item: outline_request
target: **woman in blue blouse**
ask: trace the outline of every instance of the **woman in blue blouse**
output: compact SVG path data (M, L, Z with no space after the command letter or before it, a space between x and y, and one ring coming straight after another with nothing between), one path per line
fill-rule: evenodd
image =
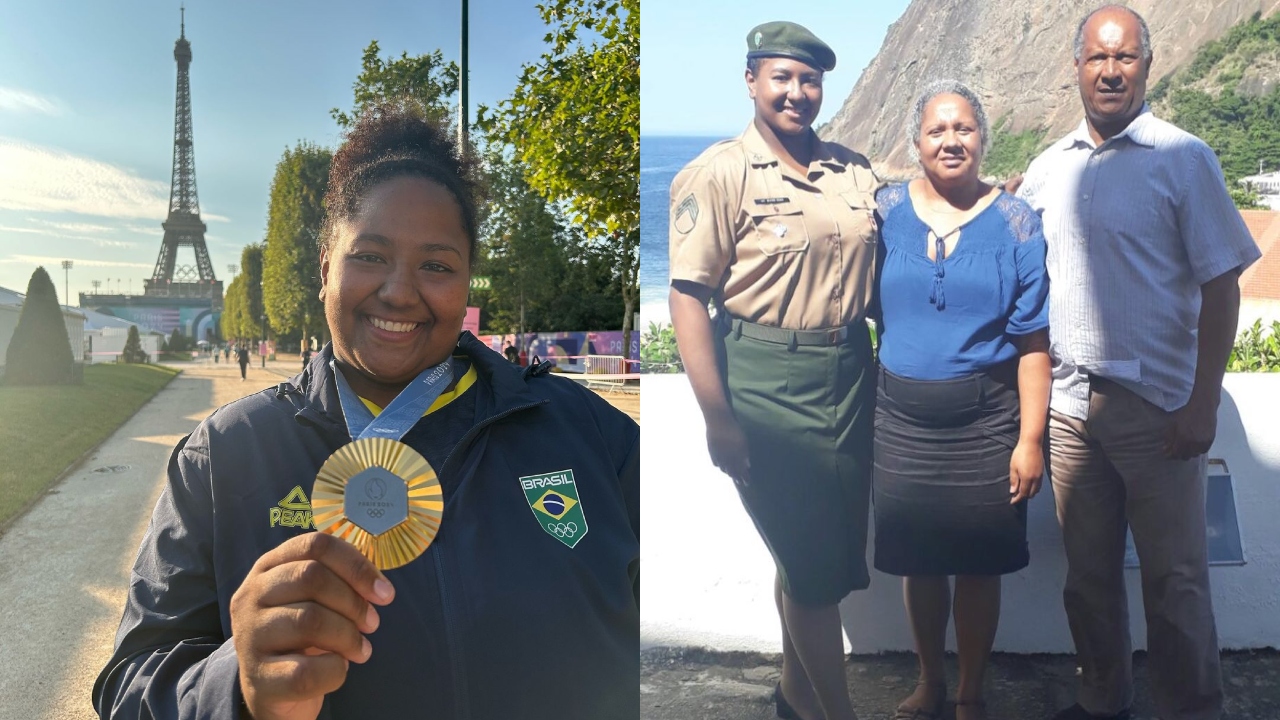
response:
M906 127L911 151L925 177L883 189L876 195L882 219L883 267L878 279L883 316L874 455L875 565L880 571L904 577L904 601L919 655L920 675L916 691L899 706L894 718L920 720L939 718L947 697L943 661L948 617L954 610L960 671L956 699L956 720L985 718L982 684L999 616L1001 576L1027 566L1026 501L1039 491L1043 469L1042 445L1049 391L1046 249L1039 218L1026 203L979 179L979 170L988 135L987 119L977 96L960 82L932 83L918 99ZM954 603L948 577L955 575Z

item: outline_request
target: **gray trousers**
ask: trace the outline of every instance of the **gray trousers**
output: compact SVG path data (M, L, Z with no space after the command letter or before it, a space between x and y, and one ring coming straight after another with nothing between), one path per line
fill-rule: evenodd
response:
M1132 655L1123 564L1126 525L1132 530L1139 558L1153 696L1161 720L1216 720L1221 716L1223 700L1216 630L1209 585L1205 528L1206 457L1183 461L1166 458L1163 448L1171 421L1171 415L1113 382L1093 378L1087 422L1052 412L1049 420L1050 474L1069 564L1063 600L1082 672L1079 702L1089 713L1109 715L1130 707L1133 697Z

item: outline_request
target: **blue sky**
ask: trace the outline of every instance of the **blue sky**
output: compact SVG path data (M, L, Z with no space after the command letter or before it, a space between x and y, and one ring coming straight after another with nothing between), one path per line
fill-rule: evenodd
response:
M817 123L828 121L848 96L861 73L878 52L890 24L904 13L909 0L809 0L784 4L774 0L741 0L734 2L693 2L689 0L643 0L641 19L642 72L641 77L641 132L645 135L730 136L739 134L751 117L751 107L743 79L747 33L755 24L784 19L804 25L835 50L838 66L825 77L823 107Z
M62 259L73 259L70 281L71 304L98 279L106 290L141 293L158 256L168 204L172 160L176 65L172 55L180 24L179 1L140 0L64 3L0 0L0 285L23 293L37 264L47 267L64 302ZM265 233L270 180L283 150L301 139L335 147L340 135L329 114L330 107L349 108L364 46L378 39L383 56L442 51L446 60L459 60L460 0L299 1L186 0L186 32L193 54L190 76L198 195L214 270L225 285L245 243L260 241ZM495 105L513 91L523 63L534 63L544 50L545 28L533 0L471 0L469 50L471 119L478 104ZM195 265L194 253L183 248L176 262Z

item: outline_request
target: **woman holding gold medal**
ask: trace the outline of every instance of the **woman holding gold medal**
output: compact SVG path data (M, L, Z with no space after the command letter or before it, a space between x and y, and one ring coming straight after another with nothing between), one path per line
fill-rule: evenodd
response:
M409 104L388 104L364 114L333 158L321 244L322 297L333 341L292 381L222 407L179 444L170 462L168 480L136 562L114 655L94 685L94 705L102 717L207 718L625 718L638 713L639 437L637 424L590 392L548 375L549 365L518 368L462 330L476 236L475 163L452 144L449 133Z

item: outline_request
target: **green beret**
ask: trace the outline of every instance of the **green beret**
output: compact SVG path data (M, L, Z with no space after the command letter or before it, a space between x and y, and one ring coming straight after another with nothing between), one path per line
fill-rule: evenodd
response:
M747 34L748 51L747 58L780 57L792 58L824 71L833 70L836 64L836 57L833 50L804 27L795 23L783 21L775 21L758 25Z

